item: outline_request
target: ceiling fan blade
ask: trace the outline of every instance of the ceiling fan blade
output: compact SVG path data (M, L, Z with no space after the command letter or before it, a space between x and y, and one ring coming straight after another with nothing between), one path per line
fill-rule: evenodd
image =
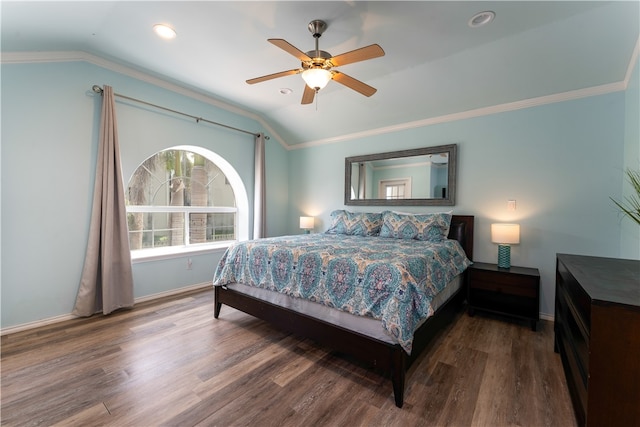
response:
M305 105L306 104L310 104L313 102L315 95L315 90L309 87L309 86L305 84L301 104Z
M350 88L360 93L365 96L370 97L378 90L366 84L343 73L336 71L332 71L333 75L333 80Z
M246 79L246 83L251 84L253 84L273 79L286 76L300 73L303 69L294 69L292 70L284 71L255 78L247 80Z
M301 61L309 61L312 59L303 52L283 39L268 39L269 42L280 48L299 59Z
M334 67L340 66L365 60L372 59L378 57L384 56L385 54L384 50L377 44L372 44L372 45L361 48L332 57L330 60Z

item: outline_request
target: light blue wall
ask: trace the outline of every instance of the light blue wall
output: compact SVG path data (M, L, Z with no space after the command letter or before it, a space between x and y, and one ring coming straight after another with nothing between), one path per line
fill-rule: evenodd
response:
M542 293L541 312L552 315L554 306L555 256L559 252L616 257L620 256L620 219L608 197L621 195L623 158L625 149L625 92L615 93L390 133L334 144L313 147L291 151L290 164L292 215L316 215L316 231L326 230L331 210L345 208L343 201L343 179L344 157L429 146L457 143L459 169L455 213L475 215L475 261L497 262L497 247L490 242L490 224L495 221L513 221L521 224L521 244L512 247L512 265L538 267L541 272ZM449 208L407 208L403 211L424 212L443 211ZM517 211L506 210L509 199L517 200ZM353 207L352 211L376 211L382 209Z
M1 327L5 328L70 313L73 307L83 264L88 235L97 151L101 98L91 91L93 84L113 86L115 92L254 132L265 131L257 121L86 62L37 64L2 64L2 151L1 155L2 217ZM118 101L116 105L124 180L126 184L133 170L151 154L170 146L187 144L201 146L219 154L232 164L244 182L249 198L249 207L253 208L253 137L129 103ZM183 258L134 264L134 297L147 296L211 280L215 266L223 252L203 255L188 255ZM268 217L267 230L270 235L282 234L286 226L288 190L287 151L277 142L271 139L266 145L267 181L270 188L267 204ZM188 256L194 261L191 271L185 268Z
M298 216L316 216L316 231L326 230L331 210L343 207L344 157L388 151L454 143L459 145L458 195L454 213L476 215L475 261L495 262L497 248L489 240L489 225L495 221L518 221L522 228L521 244L512 248L512 264L540 268L542 275L542 313L553 314L555 253L560 252L639 259L638 229L623 221L608 197L620 198L626 190L622 171L640 160L638 76L637 66L626 91L413 129L339 143L287 151L274 140L267 141L267 235L299 234ZM71 313L76 294L87 240L95 168L100 101L90 90L93 84L113 86L117 92L249 130L264 131L258 122L142 81L85 62L37 64L2 64L1 231L1 328ZM178 144L200 145L225 157L237 170L244 182L253 207L253 138L120 102L117 106L125 182L138 164L155 151ZM135 297L142 297L210 280L220 253L192 256L193 270L186 270L184 258L134 264ZM508 199L517 200L517 211L506 211ZM446 210L434 208L402 208L413 212ZM376 209L352 208L359 211Z
M623 164L623 170L632 169L630 170L640 171L640 59L636 64L629 81L625 97L625 144ZM627 217L621 219L621 257L633 259L640 259L640 227L634 222ZM636 194L627 179L623 182L622 198L629 197Z

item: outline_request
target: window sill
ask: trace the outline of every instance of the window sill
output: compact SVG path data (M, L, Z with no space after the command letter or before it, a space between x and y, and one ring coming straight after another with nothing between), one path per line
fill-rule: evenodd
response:
M166 259L173 259L182 257L186 255L191 255L211 253L223 253L235 241L227 241L222 243L176 247L169 247L148 249L131 251L132 264L134 264L151 261L156 261Z

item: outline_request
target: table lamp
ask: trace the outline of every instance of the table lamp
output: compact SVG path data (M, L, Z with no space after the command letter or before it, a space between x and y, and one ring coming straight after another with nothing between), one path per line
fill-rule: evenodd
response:
M305 234L309 234L310 230L314 228L314 219L313 217L309 217L301 216L300 218L299 225L301 229L305 230Z
M519 224L491 224L491 239L493 243L498 243L498 268L510 268L510 245L515 244L519 244L520 230Z

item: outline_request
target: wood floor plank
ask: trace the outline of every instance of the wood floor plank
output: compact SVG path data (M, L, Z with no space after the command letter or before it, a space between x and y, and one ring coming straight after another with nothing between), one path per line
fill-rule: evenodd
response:
M138 304L134 309L86 319L76 319L2 337L0 422L1 426L213 426L439 426L576 426L559 356L553 352L553 324L541 320L538 333L530 330L527 325L491 316L469 316L461 312L435 339L432 346L418 357L408 372L404 408L395 407L389 375L303 338L289 334L262 321L224 306L219 319L213 319L213 291L205 289Z
M466 348L465 350L457 351L454 377L452 379L452 385L448 397L438 421L438 425L445 426L451 426L470 425L475 411L480 387L485 370L487 358L487 353L478 351L471 348Z
M273 375L272 381L278 385L284 387L291 382L295 380L312 366L316 364L321 359L327 355L326 351L318 348L312 348L310 351L306 351L302 354L295 357L280 370Z
M110 416L109 411L103 403L98 403L61 421L53 425L52 427L60 427L85 426L90 426L103 425Z
M200 403L201 399L190 388L194 382L199 381L193 376L185 375L170 382L166 382L159 378L155 380L138 382L137 386L120 393L108 399L104 403L110 414L111 418L109 424L116 425L153 426L160 425L178 411L184 411Z
M273 359L256 368L241 374L235 381L203 398L201 402L169 419L166 424L179 426L200 424L205 425L219 425L223 426L238 425L251 425L240 423L239 419L255 413L260 410L261 406L270 404L272 395L282 389L269 379L269 375L279 360ZM280 362L285 361L281 358Z
M454 376L455 367L444 363L438 362L435 368L428 376L427 384L417 383L415 390L410 394L415 401L416 412L421 418L437 420L441 417L447 401L450 395L453 384L451 380Z
M206 381L196 386L194 390L202 399L214 393L235 382L237 378L250 372L275 359L283 356L288 350L287 345L293 344L293 338L288 338L282 343L271 344L257 353L235 365Z

